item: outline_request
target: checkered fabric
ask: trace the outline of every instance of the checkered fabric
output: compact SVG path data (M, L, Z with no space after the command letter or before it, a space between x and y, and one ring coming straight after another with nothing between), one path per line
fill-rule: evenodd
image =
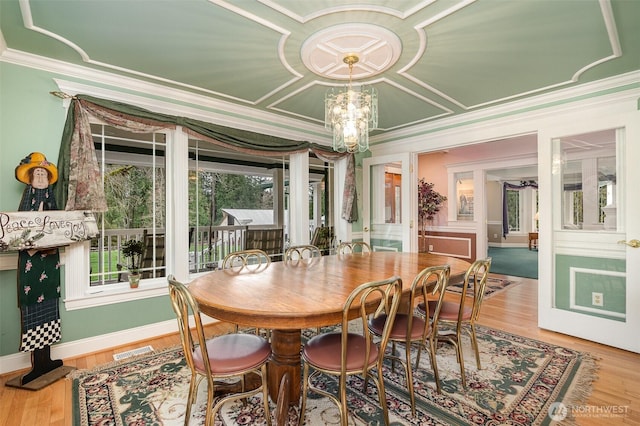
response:
M22 321L22 335L20 351L25 352L30 352L36 349L40 349L60 340L61 336L61 323L59 313L58 299L54 299L38 305L27 306L21 307Z

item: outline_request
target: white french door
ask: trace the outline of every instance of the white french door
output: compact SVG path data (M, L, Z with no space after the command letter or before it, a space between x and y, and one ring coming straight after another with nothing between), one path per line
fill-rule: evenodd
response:
M409 152L404 154L390 155L367 158L363 159L363 240L370 244L374 251L417 251L412 245L411 233L412 227L412 212L416 207L411 198L411 185L415 180L411 174L411 158Z
M595 130L580 134L552 135L550 150L552 160L550 164L551 208L545 208L550 214L543 221L543 226L550 227L550 231L545 230L540 237L550 239L550 252L545 256L541 248L539 295L539 325L544 328L640 353L638 334L640 327L640 225L637 213L640 209L640 198L637 187L640 180L640 169L637 165L640 154L640 144L635 143L640 133L640 125L631 124L624 127Z

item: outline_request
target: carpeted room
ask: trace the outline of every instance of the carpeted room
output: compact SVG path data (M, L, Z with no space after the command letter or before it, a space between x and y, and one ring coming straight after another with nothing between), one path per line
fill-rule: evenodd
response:
M539 424L548 419L547 408L556 401L577 401L576 384L585 388L595 376L595 359L588 354L481 326L479 334L484 369L477 370L469 344L465 345L466 371L468 386L465 392L461 387L459 368L455 360L455 351L448 345L438 352L438 362L443 391L440 395L435 390L429 358L425 353L414 375L417 416L412 418L404 375L401 366L392 371L390 363L385 365L385 383L391 424L472 425L513 420L522 425ZM147 424L182 425L190 375L179 348L127 360L114 366L101 366L93 371L84 371L74 374L73 389L78 417L81 425L96 425L106 421L122 421L126 424L134 420ZM348 381L349 424L358 425L380 424L382 420L374 384L370 380L366 393L362 392L362 378L353 375ZM221 408L221 424L265 424L260 396L250 398L247 403L230 403ZM336 406L325 398L310 394L305 412L306 425L339 424L339 415ZM191 419L191 424L203 424L206 398L205 386L201 386ZM336 379L324 376L321 380L325 387L336 392ZM288 425L297 424L297 406L289 410Z
M522 277L534 279L538 279L538 249L529 250L527 247L489 247L488 252L488 256L492 258L491 272L495 274L500 274L518 277Z
M443 394L436 393L429 357L425 354L415 372L417 411L416 418L411 416L404 375L400 366L393 370L390 363L385 364L385 382L392 424L417 424L466 425L515 419L521 424L539 424L548 420L548 408L559 402L567 404L585 401L596 373L596 356L584 351L523 336L522 329L516 334L501 330L510 326L495 327L495 319L505 315L505 310L497 307L514 296L508 293L517 290L531 298L537 290L536 281L493 275L485 293L485 313L491 326L479 326L478 333L483 369L477 370L470 345L464 340L465 368L468 382L467 389L461 388L459 367L455 360L455 352L448 344L439 349L437 357ZM174 347L112 365L103 365L91 370L79 371L73 375L74 409L75 415L82 419L81 424L92 425L109 418L134 418L166 424L182 424L189 375L179 348ZM359 425L375 424L381 422L381 411L378 407L375 387L371 382L366 393L361 392L362 380L355 377L349 380L348 398L350 424ZM246 405L239 403L227 404L219 415L224 424L260 424L264 419L260 397L252 397ZM337 408L326 399L310 394L305 424L335 424L340 421ZM192 423L203 424L205 393L201 389L192 417ZM297 407L290 407L287 424L297 424ZM323 378L321 382L328 388L335 390L336 382L334 378ZM461 293L455 284L450 289L452 294ZM308 331L304 335L305 341L314 334ZM535 310L535 306L529 305L524 310ZM117 380L100 380L111 376ZM277 408L271 403L272 413ZM535 329L535 325L529 324L529 329Z

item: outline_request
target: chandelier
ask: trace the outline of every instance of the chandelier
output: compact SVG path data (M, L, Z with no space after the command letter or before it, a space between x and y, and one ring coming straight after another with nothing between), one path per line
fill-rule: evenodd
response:
M349 67L349 84L344 90L336 92L332 88L327 92L325 100L325 128L333 131L333 149L338 152L362 152L369 149L369 130L377 128L378 121L377 98L376 90L372 87L360 86L355 91L352 85L352 76L353 66L360 59L355 54L346 55L343 60Z

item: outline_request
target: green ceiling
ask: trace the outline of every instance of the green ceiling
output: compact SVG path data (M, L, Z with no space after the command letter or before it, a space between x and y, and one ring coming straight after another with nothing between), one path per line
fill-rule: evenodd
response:
M1 0L0 7L1 53L23 52L158 83L217 99L321 125L324 119L323 100L326 89L333 85L342 86L345 82L319 76L305 66L301 47L312 34L337 24L372 24L394 33L402 44L397 60L383 72L357 81L372 84L379 90L379 132L405 128L409 126L640 69L640 0L475 0L394 1L206 0L121 1L107 0Z

